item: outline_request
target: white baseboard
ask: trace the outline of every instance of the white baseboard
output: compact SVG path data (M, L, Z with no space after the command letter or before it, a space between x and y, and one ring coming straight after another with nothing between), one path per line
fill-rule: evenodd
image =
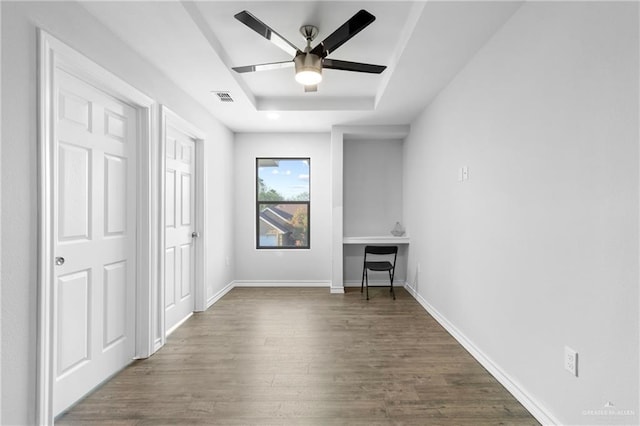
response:
M389 279L387 278L386 280L382 279L377 279L375 280L369 279L369 287L382 286L389 286ZM347 280L343 283L345 287L361 287L361 280ZM407 287L407 282L399 280L394 280L394 287Z
M523 389L505 372L478 348L459 330L450 322L436 309L431 305L409 284L405 282L405 288L428 313L455 339L497 380L543 425L558 425L562 423L557 419L540 403Z
M232 289L234 288L234 282L232 281L223 288L213 295L207 299L206 308L207 309L209 308L216 302Z
M291 288L298 287L314 287L318 288L323 287L329 287L331 293L344 293L344 289L341 287L331 287L331 281L313 280L289 280L285 281L281 280L237 280L231 282L215 294L207 299L206 310L214 304L233 288L238 287L287 287Z
M164 337L168 337L170 335L177 329L192 316L193 316L193 311L186 316L186 317L181 320L176 324L168 330L167 329L166 336Z
M236 280L234 283L234 287L330 287L331 283L330 281L317 280Z

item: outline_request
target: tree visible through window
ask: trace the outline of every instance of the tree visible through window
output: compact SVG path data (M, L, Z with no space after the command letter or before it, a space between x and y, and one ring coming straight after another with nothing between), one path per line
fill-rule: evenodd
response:
M261 249L310 249L309 221L310 211L310 158L256 158L256 248Z

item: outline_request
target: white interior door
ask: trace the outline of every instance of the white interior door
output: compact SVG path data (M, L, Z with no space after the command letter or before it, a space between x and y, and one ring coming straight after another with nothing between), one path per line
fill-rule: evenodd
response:
M195 249L194 239L195 221L195 141L186 134L171 126L167 126L165 141L166 162L165 191L165 327L167 336L194 311Z
M135 348L136 220L136 166L137 124L136 111L130 106L113 98L58 68L54 77L54 114L53 186L53 253L56 258L53 274L53 413L59 414L103 381L132 361Z

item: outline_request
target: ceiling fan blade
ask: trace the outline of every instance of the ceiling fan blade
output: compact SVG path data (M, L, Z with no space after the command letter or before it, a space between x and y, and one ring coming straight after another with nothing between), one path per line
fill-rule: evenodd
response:
M276 69L289 68L294 66L294 61L283 61L285 62L280 62L261 64L252 65L236 67L231 68L235 71L239 73L246 73L250 72L271 70Z
M386 68L386 66L377 65L354 62L345 61L326 58L323 61L323 68L350 71L369 73L379 74L383 72Z
M304 91L307 92L317 92L318 88L318 85L305 85L304 87Z
M318 56L325 57L332 52L345 43L370 24L377 18L363 9L358 12L346 22L326 38L317 46L313 50L316 52L322 45L322 54Z
M235 18L286 52L291 56L295 56L299 49L294 45L258 19L248 11L245 10L234 15Z

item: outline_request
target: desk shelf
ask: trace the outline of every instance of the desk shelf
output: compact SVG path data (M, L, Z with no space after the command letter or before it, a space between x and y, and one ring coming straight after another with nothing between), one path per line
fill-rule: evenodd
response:
M343 237L343 244L410 244L410 238L406 236L399 237L391 236L363 236L361 237Z

